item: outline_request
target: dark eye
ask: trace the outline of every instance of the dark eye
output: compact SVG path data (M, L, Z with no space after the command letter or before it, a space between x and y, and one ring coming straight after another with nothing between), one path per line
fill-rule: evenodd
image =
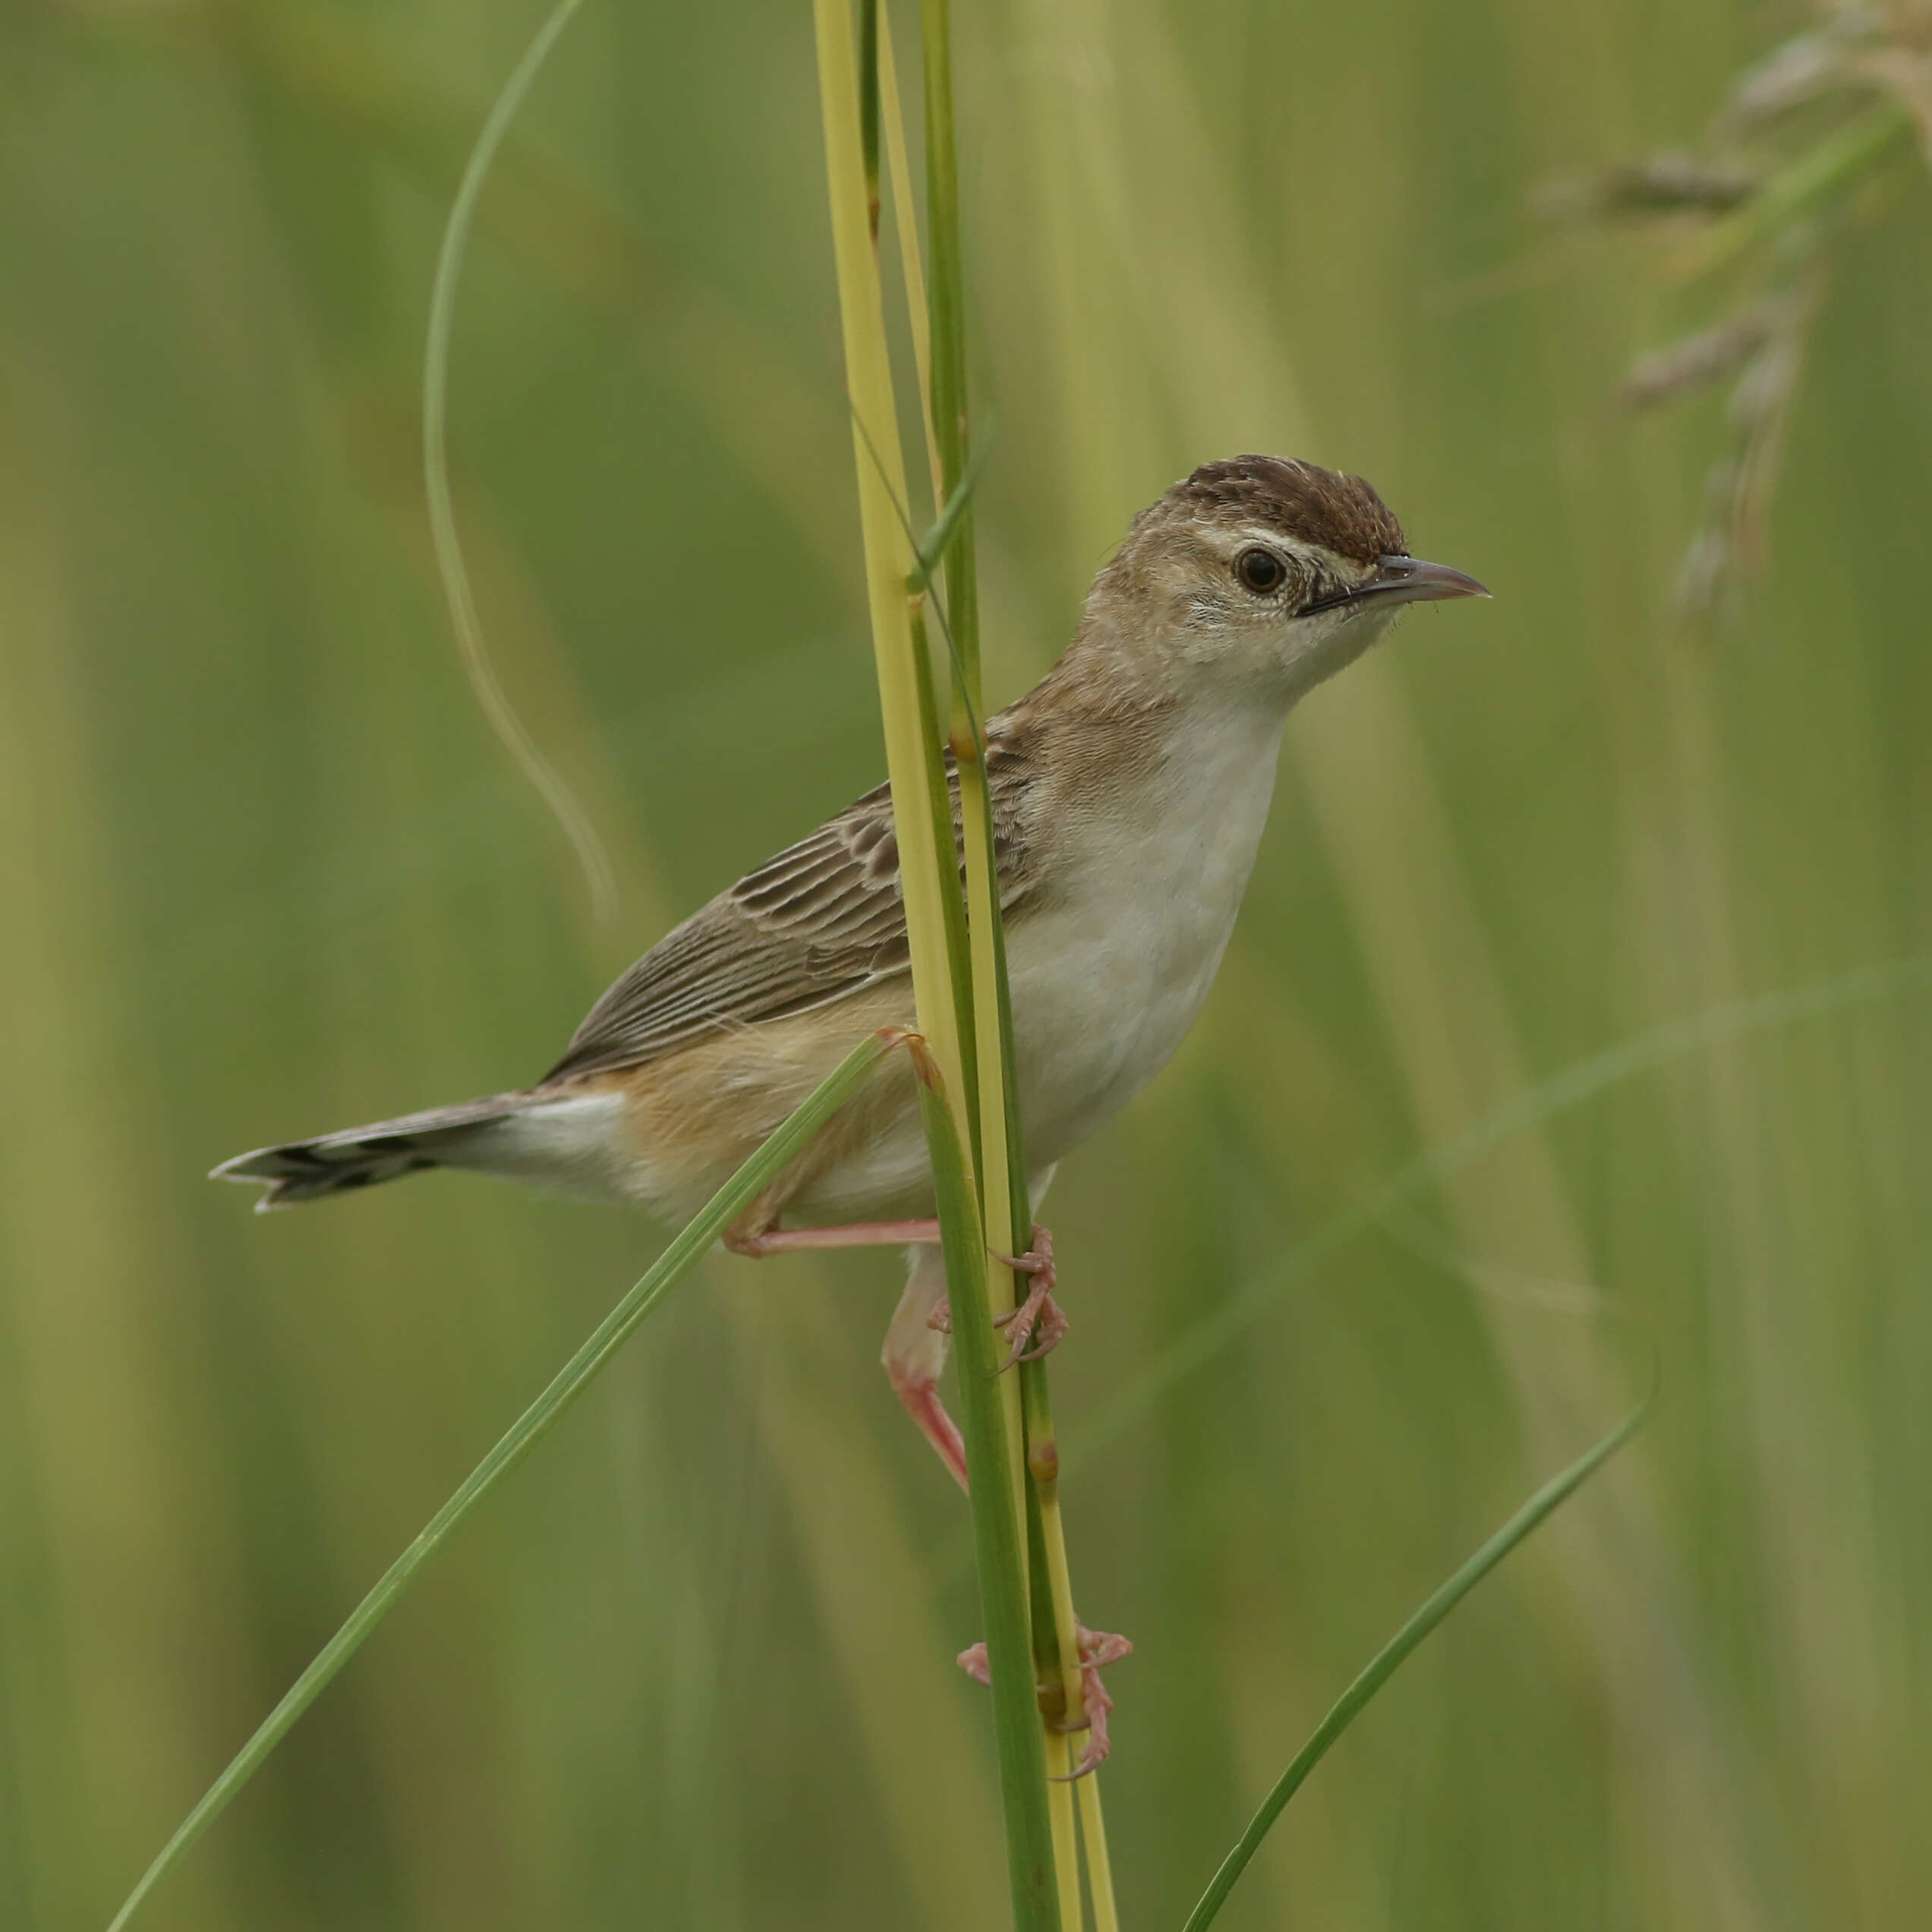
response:
M1246 588L1258 594L1267 594L1280 588L1287 575L1285 566L1276 555L1265 548L1255 547L1243 551L1235 561L1235 572Z

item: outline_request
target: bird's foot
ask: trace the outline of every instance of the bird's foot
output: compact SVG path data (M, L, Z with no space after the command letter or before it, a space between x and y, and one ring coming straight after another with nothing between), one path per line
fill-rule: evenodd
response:
M995 1255L994 1258L1008 1267L1032 1277L1028 1294L1014 1308L994 1318L994 1325L1007 1331L1010 1348L1001 1372L1023 1360L1036 1360L1052 1351L1067 1333L1070 1325L1051 1294L1057 1281L1051 1232L1045 1228L1035 1228L1032 1247L1022 1256ZM952 1332L949 1299L941 1297L928 1316L928 1326L943 1333Z
M1131 1654L1133 1646L1125 1636L1093 1631L1076 1622L1076 1628L1081 1666L1083 1715L1078 1721L1048 1718L1054 1728L1067 1731L1086 1730L1088 1739L1073 1770L1059 1782L1072 1782L1092 1772L1107 1760L1111 1748L1107 1722L1114 1704L1098 1674L1104 1667ZM976 1681L991 1688L991 1674L986 1644L981 1641L958 1654L957 1665ZM1058 1685L1035 1686L1045 1707L1057 1700Z
M1042 1226L1035 1228L1032 1247L1023 1256L997 1256L1004 1265L1032 1278L1028 1294L1013 1310L994 1318L995 1325L1007 1329L1010 1347L1002 1369L1011 1368L1021 1361L1039 1359L1055 1348L1067 1332L1069 1323L1052 1296L1057 1281L1051 1232Z

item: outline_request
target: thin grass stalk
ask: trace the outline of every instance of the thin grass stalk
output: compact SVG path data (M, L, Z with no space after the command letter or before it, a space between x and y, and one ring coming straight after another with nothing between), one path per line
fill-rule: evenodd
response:
M1081 1845L1089 1888L1095 1932L1119 1932L1120 1922L1097 1775L1082 1779L1076 1787L1081 1835Z
M1057 1667L1059 1722L1076 1735L1086 1722L1085 1683L1079 1656L1078 1631L1058 1489L1060 1463L1044 1362L1021 1365L1029 1485L1029 1506L1038 1524L1039 1562L1043 1576L1034 1596L1037 1603L1043 1596L1052 1640L1051 1664ZM1081 1855L1086 1862L1093 1904L1095 1932L1119 1932L1097 1767L1078 1780ZM1064 1776L1067 1767L1062 1765L1055 1773Z
M878 72L883 131L902 273L906 291L907 317L919 394L935 518L942 512L948 496L932 414L931 324L907 144L888 12L881 7L878 17Z
M1021 1365L1032 1505L1038 1514L1045 1596L1058 1672L1060 1722L1076 1735L1086 1722L1085 1681L1079 1658L1077 1624L1058 1487L1060 1464L1044 1362L1034 1362ZM1096 1767L1078 1781L1083 1830L1080 1845L1093 1895L1096 1932L1118 1932Z
M972 505L966 503L945 556L945 585L957 679L950 739L959 780L978 1059L981 1188L988 1252L988 1302L1010 1308L1017 1292L1012 1274L996 1257L1032 1247L1034 1234L1018 1102L1010 984L998 883L997 855L985 762L976 569ZM941 506L950 506L968 474L971 459L965 349L964 289L948 0L924 0L922 9L928 238L931 253L929 423L936 440ZM1022 1454L1032 1481L1023 1501L1046 1572L1032 1593L1051 1615L1035 1639L1043 1663L1050 1648L1057 1656L1061 1721L1076 1728L1086 1715L1070 1570L1058 1499L1057 1461L1043 1362L1024 1364L1007 1407L1017 1480ZM1064 1916L1079 1926L1078 1858L1071 1804L1058 1803L1052 1813ZM1097 1789L1089 1773L1082 1798L1097 1825L1086 1842L1088 1858L1107 1856ZM1094 1877L1093 1896L1108 1907L1101 1932L1113 1932L1111 1873ZM1067 1773L1064 1731L1048 1731L1060 1778Z
M1004 1801L1016 1932L1063 1932L1049 1808L1045 1743L1033 1689L1029 1613L1020 1554L1020 1519L1010 1508L1003 1416L993 1395L1001 1344L990 1319L960 1320L956 1312L953 1328L959 1357L969 1467L975 1473L972 1514ZM965 1166L964 1150L936 1064L916 1036L909 1044L917 1070L949 1281L974 1281L982 1251L977 1202ZM1078 1918L1064 1932L1078 1932Z
M447 427L449 348L458 281L477 202L493 159L532 82L582 0L559 0L500 91L469 154L446 226L433 283L425 349L422 423L424 480L432 544L466 677L488 723L566 834L584 874L597 919L607 922L616 914L616 885L610 862L596 830L566 781L546 758L504 692L490 658L459 538L449 476Z
M1016 1112L1010 1103L1011 1054L1010 1004L1001 997L1005 982L993 830L984 761L976 570L972 505L960 494L969 468L960 239L950 71L950 11L945 0L928 0L922 13L928 237L932 259L929 295L930 421L943 508L960 503L944 561L947 614L953 674L947 738L957 777L972 991L972 1026L975 1046L974 1120L988 1259L985 1264L988 1303L998 1313L1012 1309L1019 1297L1013 1271L991 1257L1013 1253L1026 1199L1023 1179L1016 1195L1010 1177L1017 1163ZM1022 1508L1025 1443L1020 1395L1007 1377L1001 1388L1017 1508Z
M1059 1910L1064 1932L1083 1932L1086 1922L1082 1902L1077 1822L1073 1783L1071 1779L1073 1749L1068 1733L1048 1726L1042 1732L1049 1792L1049 1802Z
M938 707L912 600L916 550L900 512L906 496L881 293L863 134L865 98L878 81L858 65L849 0L815 0L815 18L833 232L870 607L917 1012L932 1048L915 1050L958 1350L974 1532L994 1700L1015 1927L1032 1932L1060 1927L1045 1763L1028 1640L1027 1565L1006 1410L1016 1403L997 1376L998 1340L988 1297L982 1206L968 1155L979 1130L966 1055L973 996L965 956L949 939L948 897L957 903L958 872L940 754Z
M116 1914L109 1932L121 1932L150 1893L172 1872L357 1650L450 1535L531 1453L666 1294L702 1258L723 1231L812 1141L865 1081L887 1052L909 1037L898 1029L887 1029L862 1042L681 1231L394 1562L257 1729L171 1837Z
M1080 1903L1079 1841L1073 1795L1070 1781L1073 1763L1069 1732L1061 1721L1065 1714L1056 1622L1049 1580L1050 1571L1037 1486L1029 1480L1023 1486L1029 1562L1029 1603L1035 1691L1039 1708L1050 1784L1050 1816L1063 1925L1067 1932L1080 1932L1086 1924Z
M919 1026L938 1065L963 1144L971 1144L966 1115L960 1014L966 1000L953 998L943 903L951 868L942 867L932 813L925 803L944 785L937 745L922 730L920 677L903 588L913 567L912 544L899 522L904 467L893 396L860 127L861 92L851 17L842 0L814 0L823 124L830 181L831 219L871 622Z

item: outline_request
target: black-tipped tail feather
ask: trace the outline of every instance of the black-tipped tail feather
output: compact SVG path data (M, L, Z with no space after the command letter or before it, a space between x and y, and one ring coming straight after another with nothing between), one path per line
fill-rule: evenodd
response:
M213 1170L211 1177L264 1186L267 1190L256 1204L257 1212L286 1207L336 1193L358 1190L442 1165L462 1141L522 1111L527 1102L523 1095L504 1095L454 1105L302 1141L258 1149L227 1161Z

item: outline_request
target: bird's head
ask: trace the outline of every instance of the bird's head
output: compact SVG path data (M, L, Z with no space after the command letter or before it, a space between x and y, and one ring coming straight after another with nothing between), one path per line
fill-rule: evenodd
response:
M1193 683L1233 682L1291 698L1342 667L1376 641L1402 606L1419 601L1489 594L1473 577L1410 556L1400 525L1373 489L1362 479L1293 459L1249 455L1203 465L1136 518L1120 550L1097 580L1089 607L1089 626L1107 634L1114 657L1130 658L1139 676Z

